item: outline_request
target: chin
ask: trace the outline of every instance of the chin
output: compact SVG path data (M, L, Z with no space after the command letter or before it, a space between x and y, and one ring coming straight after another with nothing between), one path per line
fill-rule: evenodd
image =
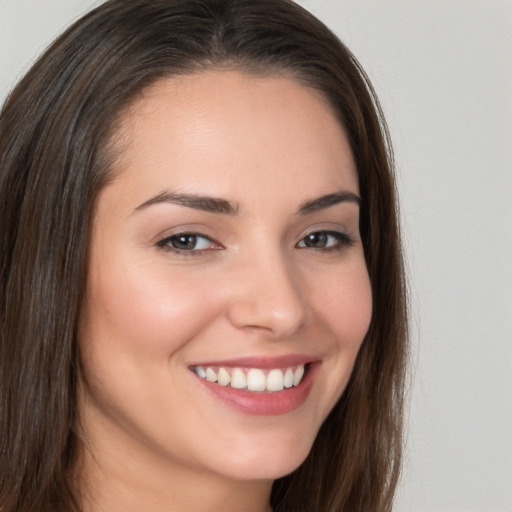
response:
M228 457L223 458L222 465L216 470L221 474L233 479L246 481L251 480L275 480L291 473L301 465L309 454L315 437L306 442L308 436L304 434L297 437L291 436L284 440L263 440L248 447L233 447Z

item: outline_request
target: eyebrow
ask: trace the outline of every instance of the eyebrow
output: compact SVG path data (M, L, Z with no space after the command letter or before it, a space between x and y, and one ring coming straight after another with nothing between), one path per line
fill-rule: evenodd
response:
M221 198L168 191L164 191L149 199L134 209L134 212L140 211L157 204L164 204L168 203L217 214L233 215L237 215L240 209L238 204ZM298 214L305 215L345 202L352 202L361 205L361 198L356 194L349 191L341 191L332 193L307 201L301 205L297 211Z
M232 202L224 199L200 195L173 192L169 191L164 191L146 201L137 207L134 211L139 211L156 204L168 203L217 214L237 215L239 209L238 204Z
M339 192L328 194L306 202L302 204L298 210L298 214L305 215L310 214L317 211L328 208L337 204L347 202L352 202L361 205L362 199L356 194L349 191L339 191Z

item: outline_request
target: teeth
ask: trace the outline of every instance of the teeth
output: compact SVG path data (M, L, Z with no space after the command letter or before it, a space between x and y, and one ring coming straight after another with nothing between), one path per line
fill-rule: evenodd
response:
M284 386L285 388L289 388L293 386L294 377L294 373L292 369L290 368L288 368L285 373L284 376Z
M224 368L220 367L218 373L218 383L222 386L227 386L231 381L231 377L227 371Z
M264 391L266 388L266 379L265 375L262 370L258 369L250 369L247 374L247 386L248 390L253 391Z
M239 389L242 389L246 387L247 383L246 377L243 371L242 370L237 368L233 370L231 378L231 387Z
M204 368L205 367L200 366L196 366L198 367L195 367L195 371L199 377L203 378L203 380L206 376L206 374Z
M293 384L295 386L297 386L300 382L304 374L304 367L305 366L302 365L298 366L294 373Z
M211 382L216 382L217 380L217 375L215 371L210 368L207 368L206 371L206 379Z
M191 369L201 378L223 386L230 386L237 389L246 389L250 391L261 392L265 391L270 392L276 392L296 386L300 383L305 373L305 369L304 365L299 365L295 369L290 367L285 369L272 369L268 371L256 368L244 369L239 368L211 367L196 366Z
M267 379L267 384L266 389L269 391L279 391L283 389L284 385L284 379L283 372L278 369L274 369L269 372Z

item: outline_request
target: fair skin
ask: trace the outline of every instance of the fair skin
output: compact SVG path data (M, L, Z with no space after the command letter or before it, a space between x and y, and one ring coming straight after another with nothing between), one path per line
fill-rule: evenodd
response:
M160 81L148 89L127 111L116 139L120 155L115 167L117 177L100 192L94 216L86 305L81 324L80 344L84 374L79 391L79 409L84 447L81 479L89 491L86 512L185 511L267 511L272 481L293 471L306 458L320 426L344 391L371 317L371 291L359 233L358 181L355 166L344 132L321 95L285 77L257 77L233 71L211 71ZM252 386L259 379L268 384L272 372L276 389L251 390L235 388L235 367ZM221 374L233 382L221 385Z

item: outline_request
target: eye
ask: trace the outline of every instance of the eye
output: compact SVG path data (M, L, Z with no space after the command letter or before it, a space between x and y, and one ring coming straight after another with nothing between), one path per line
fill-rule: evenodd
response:
M167 249L173 250L176 252L189 252L187 253L199 252L218 249L219 245L206 236L195 233L179 233L165 238L157 243L158 246Z
M331 231L315 231L317 232L310 233L298 242L297 247L302 248L308 248L326 251L339 250L353 245L354 241L351 236L343 232Z

